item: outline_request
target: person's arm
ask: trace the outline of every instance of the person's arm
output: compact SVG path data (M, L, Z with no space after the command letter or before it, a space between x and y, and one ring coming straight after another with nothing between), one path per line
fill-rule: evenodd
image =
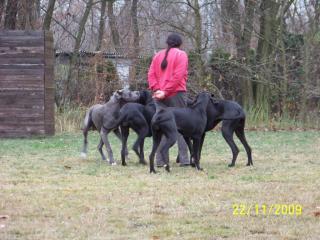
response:
M177 61L175 66L173 70L173 73L171 79L168 79L164 89L162 90L166 93L164 94L167 95L175 91L178 85L182 78L184 78L188 73L188 57L186 53L184 52L182 52L180 57L175 60Z
M159 89L159 85L158 80L156 76L155 69L155 57L154 57L150 66L148 73L148 79L149 89L153 91L155 91Z

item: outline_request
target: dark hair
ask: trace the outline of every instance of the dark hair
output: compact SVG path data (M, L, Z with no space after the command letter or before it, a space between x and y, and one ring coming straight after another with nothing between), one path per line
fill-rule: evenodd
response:
M179 34L173 33L169 35L166 41L166 42L168 46L166 51L165 56L161 64L161 68L162 70L166 69L168 63L167 61L167 57L168 53L171 48L180 47L182 43L182 39Z

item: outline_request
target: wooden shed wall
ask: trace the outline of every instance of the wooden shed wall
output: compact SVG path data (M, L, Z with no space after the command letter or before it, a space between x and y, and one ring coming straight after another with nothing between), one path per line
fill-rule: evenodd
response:
M53 45L52 34L39 31L0 31L0 137L25 137L33 135L50 135L54 134L54 90L53 67Z

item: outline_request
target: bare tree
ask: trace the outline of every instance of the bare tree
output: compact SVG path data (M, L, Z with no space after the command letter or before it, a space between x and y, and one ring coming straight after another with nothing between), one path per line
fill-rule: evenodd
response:
M250 44L252 36L254 17L255 10L257 1L253 0L248 0L244 1L245 7L243 17L241 17L240 9L240 5L238 1L234 0L227 1L223 1L221 6L222 10L222 18L224 18L224 24L229 25L232 32L235 40L235 44L237 51L237 58L240 64L239 73L239 79L241 87L242 104L246 106L253 106L253 92L252 83L247 73L247 64L249 64L249 56ZM241 20L244 19L244 21Z
M121 45L119 32L117 26L116 18L114 14L113 8L115 0L108 0L107 12L109 21L108 21L110 29L111 29L111 34L113 43L116 50L117 51L121 50L120 49L120 45Z
M76 83L76 70L75 66L77 62L78 58L79 50L80 50L81 42L85 27L85 25L89 16L91 9L93 5L93 0L89 0L86 4L85 12L84 13L79 24L77 35L75 40L75 44L73 49L73 53L70 60L70 64L69 69L66 87L66 91L65 95L66 99L64 99L64 103L69 102L74 94L75 94L74 90Z
M5 17L4 28L7 29L15 29L16 27L16 20L18 9L18 0L11 0L7 2Z
M139 49L139 44L140 40L139 35L139 29L137 12L137 8L138 0L133 0L131 4L131 10L130 12L132 25L133 39L132 50L130 50L130 56L132 60L132 65L130 69L129 78L130 81L135 81L136 73L136 68L138 64L138 58L140 50Z
M101 1L100 16L99 24L98 37L97 45L96 47L96 51L99 51L101 48L103 37L105 29L105 14L106 10L107 0L103 0Z
M54 8L56 0L49 0L48 6L45 17L43 24L43 29L46 30L50 30L50 27L52 19Z
M5 7L5 0L0 0L0 23L1 25L2 17Z

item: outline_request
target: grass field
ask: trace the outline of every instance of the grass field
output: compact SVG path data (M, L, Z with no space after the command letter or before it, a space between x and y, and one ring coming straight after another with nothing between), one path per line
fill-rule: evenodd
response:
M176 149L171 150L171 159L172 173L167 173L162 169L158 169L158 175L150 175L147 167L138 165L136 157L131 150L127 167L118 166L110 166L100 160L96 147L98 140L98 134L90 134L88 160L79 158L82 144L82 137L80 133L66 133L47 138L0 140L0 239L172 239L320 239L320 132L313 131L297 132L247 132L247 138L252 147L254 167L246 167L246 155L242 146L235 169L226 167L231 158L231 153L220 133L215 131L208 134L204 147L201 163L205 170L200 173L191 168L181 168L174 162ZM274 204L302 205L302 212L300 216L286 214L284 210L277 215ZM119 164L120 142L112 136L112 145ZM243 204L245 214L233 211L236 204ZM148 138L146 145L146 155L148 156L151 142ZM134 139L133 135L130 139L130 146ZM254 211L257 203L258 214ZM263 204L266 209L264 213Z

